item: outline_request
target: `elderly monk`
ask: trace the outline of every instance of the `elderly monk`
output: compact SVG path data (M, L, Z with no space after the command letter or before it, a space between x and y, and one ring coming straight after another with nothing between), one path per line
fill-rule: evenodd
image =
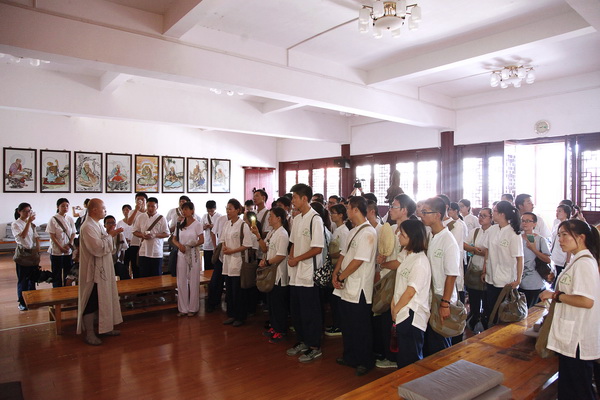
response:
M99 335L117 336L121 333L114 329L114 325L121 323L122 319L112 257L113 243L113 238L121 232L122 228L116 229L110 225L108 231L103 227L101 221L106 215L106 209L102 200L95 198L88 203L88 217L82 225L80 235L80 255L77 334L85 333L84 341L91 345L99 345L103 342L94 334L94 320L98 315L99 325Z

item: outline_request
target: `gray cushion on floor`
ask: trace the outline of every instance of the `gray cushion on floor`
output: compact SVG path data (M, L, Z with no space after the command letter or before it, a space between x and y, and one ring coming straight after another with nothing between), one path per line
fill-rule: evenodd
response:
M504 378L502 373L464 360L460 360L456 362L422 377L406 383L398 387L398 394L402 397L408 400L470 400L499 385L503 382Z

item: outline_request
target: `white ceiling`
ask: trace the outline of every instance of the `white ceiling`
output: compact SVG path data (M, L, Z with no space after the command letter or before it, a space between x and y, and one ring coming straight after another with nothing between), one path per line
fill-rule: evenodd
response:
M66 0L20 0L0 2L32 12L90 24L101 28L139 34L156 42L177 43L223 55L262 63L266 70L274 66L293 72L303 72L313 77L374 90L378 93L391 93L420 101L424 95L436 106L451 109L454 100L467 96L489 94L502 90L489 86L489 70L525 61L536 68L537 83L600 71L600 3L596 0L418 0L422 10L422 21L417 31L404 30L398 39L384 35L381 40L357 31L358 10L370 1L338 0L80 0L76 3ZM308 107L318 107L361 114L360 107L352 108L350 104L340 104L339 109L323 96L302 100L297 92L287 93L284 87L268 87L268 76L244 77L226 82L207 75L195 79L157 72L150 65L147 72L136 75L126 61L137 49L125 48L122 54L123 62L99 62L91 55L82 63L66 49L47 51L58 56L43 68L100 77L107 71L126 73L130 82L155 84L193 91L214 87L237 89L243 79L245 99L263 103L282 100ZM22 56L29 56L27 50L45 52L44 45L24 45ZM19 53L19 43L4 43L0 36L0 44L14 53ZM171 57L176 66L179 54L156 54L160 57ZM507 88L516 96L525 89ZM117 49L121 43L110 43L110 51ZM374 116L366 110L363 115Z

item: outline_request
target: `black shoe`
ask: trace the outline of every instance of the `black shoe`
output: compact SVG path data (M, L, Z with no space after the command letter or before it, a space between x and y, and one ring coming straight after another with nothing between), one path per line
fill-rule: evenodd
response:
M361 365L356 368L356 375L359 376L363 376L367 374L370 370L371 369Z
M337 358L336 361L336 363L340 365L345 366L352 367L342 358Z

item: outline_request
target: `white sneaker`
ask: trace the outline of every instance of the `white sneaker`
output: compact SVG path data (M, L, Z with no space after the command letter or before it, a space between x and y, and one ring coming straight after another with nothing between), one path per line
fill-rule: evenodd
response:
M291 348L286 351L287 356L294 356L304 352L309 349L304 343L300 342L299 342Z
M319 349L308 349L303 355L298 358L299 362L305 363L310 362L319 357L322 356L322 351Z
M391 361L387 359L382 359L384 360L376 360L376 364L375 362L376 367L381 368L397 368L397 364L395 361Z

